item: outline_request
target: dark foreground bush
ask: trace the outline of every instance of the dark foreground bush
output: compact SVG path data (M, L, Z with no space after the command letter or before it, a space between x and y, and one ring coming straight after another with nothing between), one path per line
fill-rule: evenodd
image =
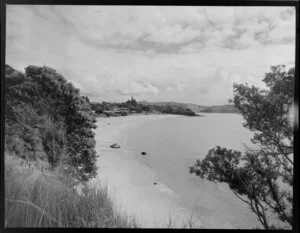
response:
M47 161L51 165L53 169L61 162L69 165L71 174L79 180L86 181L96 176L97 169L96 164L96 160L98 156L95 150L95 143L94 134L92 130L96 128L96 119L90 105L88 97L80 96L80 90L74 87L72 83L67 81L63 76L50 67L43 67L29 66L25 68L25 73L17 72L10 66L6 65L5 86L5 146L6 150L25 159L32 161Z
M128 217L120 213L113 204L112 200L109 196L106 188L90 188L86 185L81 195L74 189L74 185L73 178L65 175L62 171L63 169L58 167L55 171L50 171L47 164L29 162L14 156L5 156L5 227L96 227L100 227L109 228L113 227L124 228L139 227L133 218Z

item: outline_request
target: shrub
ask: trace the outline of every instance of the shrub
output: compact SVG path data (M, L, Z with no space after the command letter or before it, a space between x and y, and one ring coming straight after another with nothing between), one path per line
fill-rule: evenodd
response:
M90 103L87 97L80 96L80 91L76 88L61 75L57 73L54 69L47 67L28 66L25 70L25 74L18 72L10 72L6 76L6 96L5 119L5 133L7 149L14 152L19 155L34 160L39 159L48 160L53 168L59 163L63 154L67 154L69 158L63 160L73 167L74 176L83 181L86 181L96 175L96 161L97 155L94 148L95 146L94 136L92 130L95 126L96 119L91 109ZM13 141L18 140L18 145Z
M254 86L239 84L234 84L234 103L236 107L241 113L245 121L244 126L254 132L254 136L251 141L259 148L254 151L246 147L246 153L242 154L241 152L229 150L225 148L218 147L211 149L203 160L197 160L196 164L190 168L190 172L202 178L207 178L208 180L227 183L235 195L241 200L249 205L265 229L281 228L281 226L275 226L269 217L270 212L276 215L284 228L290 228L292 225L293 211L293 149L294 141L293 136L294 130L288 119L289 107L293 104L294 98L295 68L293 68L286 72L284 66L274 66L269 73L266 73L264 80L269 90L262 90Z

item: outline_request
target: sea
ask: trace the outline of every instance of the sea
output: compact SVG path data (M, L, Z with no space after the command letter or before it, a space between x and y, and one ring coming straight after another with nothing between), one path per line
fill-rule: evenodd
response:
M181 116L150 121L127 129L123 145L132 152L131 153L139 163L151 170L156 174L156 178L153 182L159 184L163 184L165 191L177 196L181 201L182 205L192 211L193 215L202 221L204 226L222 226L219 222L225 222L230 224L223 228L254 228L259 226L255 216L251 212L246 204L241 202L232 192L229 188L227 184L215 183L199 178L189 172L189 167L194 165L197 159L204 159L209 150L217 146L225 147L229 149L244 151L246 146L250 148L254 146L250 140L254 134L243 126L244 120L240 114L218 113L200 113L202 117L193 117ZM145 155L140 154L145 151Z

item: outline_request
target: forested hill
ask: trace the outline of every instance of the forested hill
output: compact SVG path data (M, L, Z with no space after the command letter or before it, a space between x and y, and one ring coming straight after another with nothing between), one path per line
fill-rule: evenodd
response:
M124 102L119 103L101 102L103 103L95 102L91 102L92 108L98 116L125 116L129 114L136 113L154 113L173 114L191 116L200 116L196 113L239 113L239 110L235 106L231 104L215 106L203 106L190 103L166 102L155 102L141 101L137 101L133 98Z
M129 114L138 113L145 113L152 114L150 113L159 114L159 113L166 114L170 114L190 116L198 116L195 112L186 107L184 107L177 105L168 104L160 106L161 105L149 104L143 104L139 102L137 102L132 96L131 100L127 100L126 102L118 103L114 103L104 102L100 103L94 102L90 104L92 104L92 108L96 113L99 116L125 116Z
M96 127L95 123L96 119L90 105L89 98L80 95L80 90L76 88L60 74L50 67L43 67L29 66L25 68L25 73L17 71L8 65L5 65L5 148L6 152L13 154L27 160L35 161L40 160L47 161L53 169L59 164L65 164L66 169L74 177L82 181L88 180L96 175L96 156L94 135L92 129Z
M206 107L199 112L208 113L240 113L240 112L234 105L228 104L226 105L222 105L210 106Z
M212 113L239 113L239 111L233 104L219 105L209 106L199 105L191 103L187 103L169 102L155 102L141 101L140 104L147 105L165 106L167 105L176 106L184 108L187 108L195 112Z

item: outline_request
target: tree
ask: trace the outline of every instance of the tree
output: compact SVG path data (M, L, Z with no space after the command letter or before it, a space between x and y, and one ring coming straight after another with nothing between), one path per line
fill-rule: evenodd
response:
M91 105L92 109L96 112L94 113L100 114L104 112L104 111L103 107L101 103L91 103Z
M96 175L96 157L94 135L92 131L95 127L96 118L91 108L90 102L88 98L80 95L80 91L76 88L61 75L57 73L54 69L47 67L28 66L25 70L25 74L13 71L11 67L7 67L8 72L6 76L5 135L7 149L29 159L47 159L53 169L60 161L68 164L73 175L81 181L86 181Z
M286 73L284 65L280 65L271 67L271 71L265 74L264 81L268 89L262 90L254 86L250 86L241 84L234 84L234 97L233 101L235 105L240 111L245 121L244 126L254 132L254 136L251 141L256 145L257 149L246 148L244 153L219 147L210 150L203 160L197 160L195 165L190 168L190 172L196 175L214 182L222 182L227 183L232 191L239 199L248 204L251 209L256 215L261 224L267 229L280 228L281 226L276 226L269 217L270 211L277 216L280 221L291 227L292 225L292 206L293 198L292 194L293 182L293 126L289 124L288 116L289 110L293 103L294 93L295 69L291 68Z
M97 155L95 149L95 145L94 132L91 130L96 128L95 124L96 120L90 105L85 98L83 98L78 95L73 97L67 115L66 119L67 125L67 138L68 146L67 150L68 154L68 160L72 167L76 168L75 173L80 180L86 181L91 178L96 176L97 169L96 164Z

